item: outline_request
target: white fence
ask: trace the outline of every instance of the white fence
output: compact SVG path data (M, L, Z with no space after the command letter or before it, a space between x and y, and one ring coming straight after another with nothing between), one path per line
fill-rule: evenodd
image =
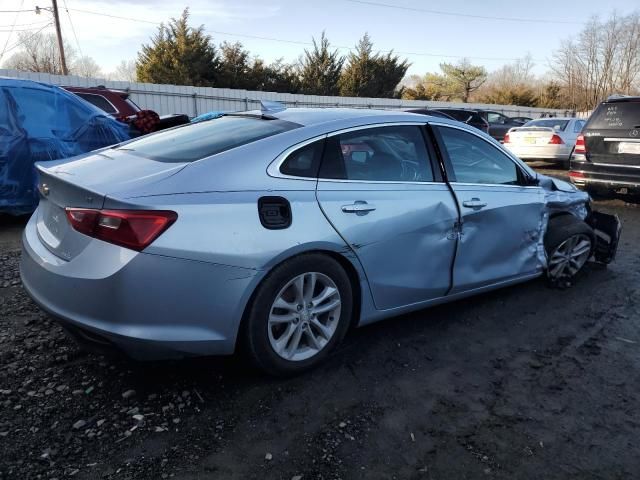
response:
M551 113L557 116L564 115L572 116L573 112L566 110L548 109L507 105L460 103L391 99L325 96L281 93L220 88L184 86L101 80L74 76L65 76L0 69L0 76L27 79L57 85L91 87L101 85L109 88L125 90L129 92L132 100L142 108L154 110L161 115L176 113L185 113L191 117L211 111L244 111L258 108L261 100L278 101L288 106L307 107L345 107L391 109L454 107L473 109L484 109L501 112L509 116L523 116L535 118Z

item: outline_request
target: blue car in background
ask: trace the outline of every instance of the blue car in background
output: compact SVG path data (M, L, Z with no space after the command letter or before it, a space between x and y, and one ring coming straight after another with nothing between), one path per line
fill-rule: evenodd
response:
M0 212L16 215L33 212L38 202L34 162L63 159L130 139L128 126L111 118L104 112L73 94L55 86L27 80L0 77Z
M409 113L354 109L268 109L227 115L140 138L69 161L39 163L41 203L24 230L21 273L25 290L77 339L100 350L115 348L139 359L232 354L240 345L257 366L274 375L299 373L320 363L343 338L350 328L545 275L553 282L570 282L591 256L605 264L614 258L620 231L618 218L590 211L589 196L567 183L537 174L487 135L470 126L448 119Z

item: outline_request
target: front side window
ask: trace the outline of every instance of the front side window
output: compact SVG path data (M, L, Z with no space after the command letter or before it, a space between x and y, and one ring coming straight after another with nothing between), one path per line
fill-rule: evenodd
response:
M461 183L484 184L518 185L519 181L517 166L508 156L486 141L475 135L458 129L443 127L438 127L455 176L455 181Z
M388 126L363 129L330 137L327 142L320 172L320 178L367 181L420 182L434 181L433 173L421 128L417 126Z
M301 125L281 120L268 120L255 117L239 116L225 116L214 119L163 131L140 138L115 149L130 152L130 153L161 162L173 163L192 162L271 136L296 128Z

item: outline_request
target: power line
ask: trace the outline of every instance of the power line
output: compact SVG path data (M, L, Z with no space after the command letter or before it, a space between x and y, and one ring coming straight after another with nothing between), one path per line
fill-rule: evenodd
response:
M380 50L380 53L394 53L402 55L415 56L423 56L441 58L455 58L459 59L468 58L479 60L494 61L509 61L518 60L518 58L510 57L480 57L460 55L450 55L422 52L408 52L392 50ZM296 40L284 39L274 37L245 34L213 30L207 29L207 32L220 35L226 35L236 37L278 42L282 43L309 46L313 46L312 42ZM137 18L114 15L93 11L70 8L67 10L83 13L131 21L157 25L162 23ZM352 51L355 47L333 45L334 48Z
M582 25L585 22L568 21L548 19L523 18L513 17L488 16L471 14L449 12L443 11L396 5L379 2L364 0L345 0L345 1L359 4L380 7L390 8L407 11L428 13L436 15L460 17L488 20L509 21L516 22L539 23L574 24Z
M14 25L16 27L24 27L37 25L41 25L46 22L49 22L45 20L44 21L34 22L33 23L17 24ZM12 26L12 25L0 25L0 28L8 28Z
M21 9L23 10L0 10L0 13L18 13L29 12L33 12L36 10L32 9L26 9L28 10Z
M16 13L13 24L10 31L2 51L0 54L0 59L2 59L7 50L7 46L15 28L19 13ZM20 7L21 8L23 7L24 1L25 0L21 0Z
M5 54L9 52L30 40L32 38L36 36L40 33L46 28L52 25L52 23L48 23L48 24L41 28L33 34L26 38L17 42L10 47L4 51Z
M156 25L158 25L162 22L156 22L142 19L127 17L108 14L100 12L91 11L79 9L72 8L67 10L69 10L77 12L114 18L145 23Z
M19 28L4 30L6 29L0 29L0 33L4 33L19 32L31 31L35 30L40 27L32 27L30 28Z
M84 56L74 27L66 2L66 0L63 0L64 5L71 27L74 37L80 53L81 58L82 57Z

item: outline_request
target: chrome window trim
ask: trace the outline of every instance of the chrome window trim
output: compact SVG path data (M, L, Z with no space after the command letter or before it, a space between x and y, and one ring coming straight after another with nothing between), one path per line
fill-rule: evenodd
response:
M479 183L459 182L450 182L451 185L464 186L469 186L478 187L482 186L495 187L513 188L522 189L539 189L542 187L533 185L522 185L500 184Z
M454 125L437 122L429 122L430 125L449 128L456 129L469 133L477 137L492 147L512 161L520 170L524 170L524 173L529 176L528 167L523 166L520 159L516 157L504 147L499 147L485 138L482 134L474 132L472 130ZM542 188L539 186L512 185L498 184L479 183L457 182L449 182L450 184L463 185L486 186L514 187L521 188Z
M421 122L411 121L409 122L386 122L349 127L324 134L311 138L290 147L280 154L267 168L267 174L274 178L322 182L368 184L387 184L410 185L445 185L444 181L440 182L434 181L425 182L411 181L389 181L367 180L332 179L317 177L309 177L295 176L284 174L280 171L282 164L286 161L288 157L299 149L319 140L355 131L396 126L412 126L425 127L428 122Z
M422 122L412 121L406 122L387 122L364 125L352 127L347 128L328 133L326 137L331 137L355 131L364 130L375 128L391 127L398 126L416 126L423 127L427 125L427 121Z

